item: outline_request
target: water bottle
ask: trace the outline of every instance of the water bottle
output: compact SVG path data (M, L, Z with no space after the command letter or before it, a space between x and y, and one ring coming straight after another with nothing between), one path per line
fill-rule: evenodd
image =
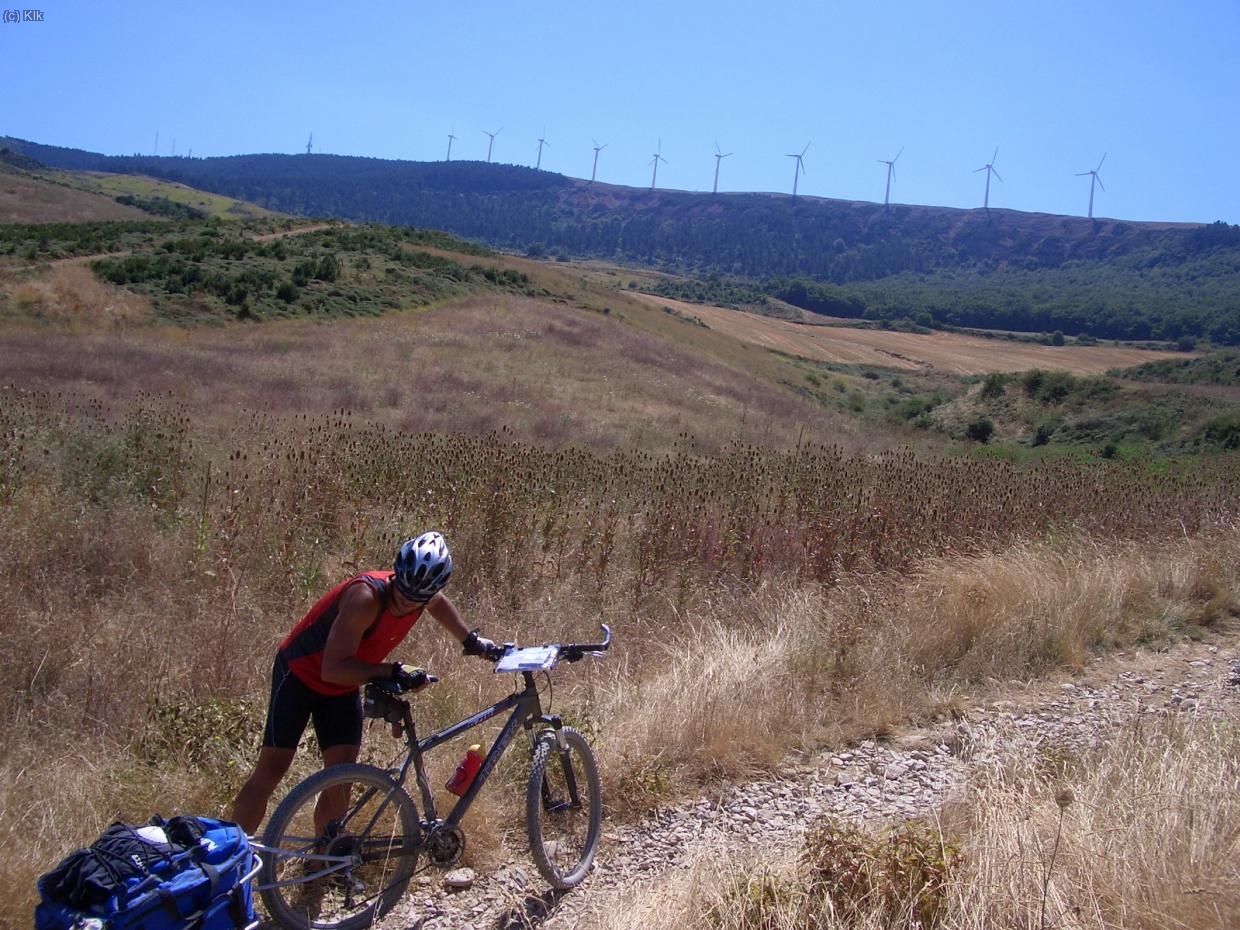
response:
M463 796L468 791L484 760L480 744L474 744L469 747L465 756L457 768L454 774L445 786L448 791L459 797Z

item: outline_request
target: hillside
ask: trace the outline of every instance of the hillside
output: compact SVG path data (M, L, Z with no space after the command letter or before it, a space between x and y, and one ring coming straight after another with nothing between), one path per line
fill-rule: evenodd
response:
M146 219L147 215L135 207L117 203L114 198L77 189L65 184L55 184L23 171L0 165L0 224L23 223L71 223Z
M760 193L712 195L593 184L523 167L472 162L424 163L328 155L251 155L204 159L108 156L10 139L3 143L54 168L148 174L292 213L440 229L494 246L539 255L592 256L750 282L760 296L767 294L816 312L881 319L925 316L929 323L1127 339L1209 339L1218 344L1240 345L1240 228L1219 223L1208 226L1133 223L1007 211L895 206Z

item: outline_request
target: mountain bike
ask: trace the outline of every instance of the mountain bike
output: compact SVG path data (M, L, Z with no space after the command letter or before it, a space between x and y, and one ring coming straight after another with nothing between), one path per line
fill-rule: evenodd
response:
M321 770L295 786L275 810L256 848L265 852L257 886L270 916L290 930L352 930L371 925L401 899L423 856L428 866L447 868L459 861L466 844L460 823L519 730L529 735L532 762L525 798L525 816L532 857L540 874L555 889L569 889L580 883L590 870L601 832L601 790L597 764L585 737L555 715L544 712L536 678L542 672L550 685L550 672L562 661L572 662L607 651L613 636L605 624L603 642L592 644L555 644L522 648L507 643L495 671L520 674L524 686L496 704L419 740L410 706L396 682L374 680L364 688L363 713L401 726L407 750L403 763L387 770L364 764L343 764ZM509 717L474 776L446 817L439 818L423 758L432 749L511 709ZM412 770L421 802L421 813L404 785Z

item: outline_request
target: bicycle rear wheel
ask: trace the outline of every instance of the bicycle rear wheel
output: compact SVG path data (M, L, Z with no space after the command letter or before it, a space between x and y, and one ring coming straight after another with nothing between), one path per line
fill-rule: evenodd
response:
M546 731L537 737L527 795L527 824L532 856L541 875L556 889L569 889L580 883L589 872L601 833L601 789L596 762L587 741L581 733L570 727L562 727L565 749L560 751L554 731Z
M327 768L299 783L275 809L261 840L266 848L257 887L271 917L290 930L358 930L371 925L401 898L416 867L421 840L418 813L407 793L386 772L368 765L346 764Z

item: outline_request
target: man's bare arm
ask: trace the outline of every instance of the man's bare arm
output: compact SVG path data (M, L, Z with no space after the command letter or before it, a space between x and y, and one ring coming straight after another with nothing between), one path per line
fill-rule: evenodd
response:
M347 587L341 597L337 616L333 623L324 649L321 674L325 681L339 685L361 685L374 678L386 678L392 673L391 663L373 663L357 659L356 654L366 630L376 621L382 609L381 600L367 583L359 582Z

